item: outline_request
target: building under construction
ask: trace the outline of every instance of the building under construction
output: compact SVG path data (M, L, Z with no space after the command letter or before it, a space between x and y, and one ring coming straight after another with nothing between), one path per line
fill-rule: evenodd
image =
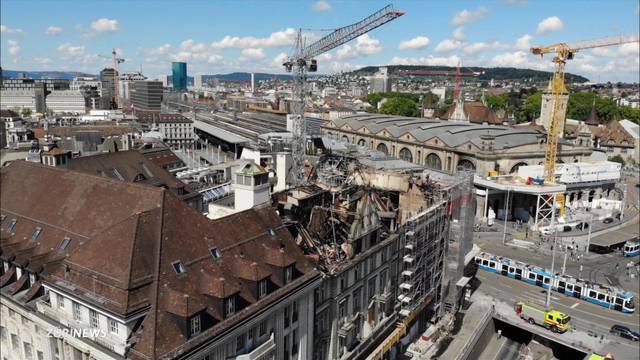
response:
M464 256L471 246L471 225L465 221L451 220L461 215L455 205L462 205L464 199L471 199L472 181L461 182L442 173L424 170L402 160L395 160L352 146L343 151L333 151L322 157L308 176L308 184L275 195L281 217L291 230L304 252L325 276L315 295L314 359L356 359L387 352L392 348L402 346L442 315L446 309L457 310L456 292L454 286L462 275ZM473 207L466 206L471 215L467 218L473 220Z

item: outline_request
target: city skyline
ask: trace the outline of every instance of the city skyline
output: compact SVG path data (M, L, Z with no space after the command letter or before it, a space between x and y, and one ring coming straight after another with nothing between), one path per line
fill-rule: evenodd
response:
M206 3L190 1L178 4L167 2L80 2L4 1L0 18L2 35L2 68L28 71L45 70L80 71L96 74L112 62L107 58L114 47L127 61L120 66L123 71L143 70L151 78L170 73L172 60L188 62L190 75L239 71L283 73L282 62L291 51L297 28L312 29L304 32L314 39L326 33L318 29L331 29L350 24L388 3L384 1L358 2L323 1L291 2L287 1L259 2L255 1ZM464 66L510 67L552 70L550 58L541 59L530 54L528 49L532 44L545 45L563 41L570 42L614 35L633 35L638 30L638 3L631 1L550 3L507 0L490 2L419 2L397 1L393 5L407 14L397 21L318 57L320 73L347 71L370 65L456 65L460 60ZM579 53L568 68L569 72L586 76L592 81L615 81L638 82L638 44L633 43L609 48L589 50ZM37 22L28 19L44 19Z

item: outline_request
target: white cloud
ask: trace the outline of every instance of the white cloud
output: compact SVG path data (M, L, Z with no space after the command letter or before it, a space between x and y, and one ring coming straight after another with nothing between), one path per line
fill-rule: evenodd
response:
M62 32L62 28L54 26L49 26L45 32L46 35L56 36Z
M427 47L430 43L431 42L429 38L424 36L418 36L409 40L401 41L399 44L398 48L401 50L412 50L423 49Z
M452 35L454 39L455 40L460 41L464 41L465 38L464 29L462 26L455 28Z
M152 55L163 55L167 54L171 51L172 47L170 44L167 43L159 47L149 50L149 54Z
M435 57L431 55L425 57L416 58L406 57L393 57L390 61L390 65L427 65L450 66L456 66L462 59L455 55L447 57Z
M22 50L20 44L19 46L19 42L14 40L8 40L7 43L9 46L8 51L11 55L15 56L19 54L21 51Z
M208 57L207 62L207 63L211 64L215 64L218 63L223 60L223 56L219 54L212 54Z
M542 34L547 32L558 31L562 30L564 26L560 18L556 16L552 16L545 19L538 23L536 34Z
M380 41L368 35L369 34L365 34L360 36L356 40L356 44L353 46L346 44L339 48L336 52L336 59L342 59L353 58L359 56L365 55L369 55L381 52L383 50L380 45Z
M442 41L436 46L435 51L438 52L448 52L459 49L463 46L463 42L447 39Z
M91 28L96 31L99 32L113 32L118 30L118 20L114 19L101 18L91 23Z
M496 41L491 43L483 42L472 43L464 45L463 51L468 54L473 54L484 51L491 50L497 50L506 48L509 46Z
M320 1L316 1L312 6L312 10L315 11L320 12L329 11L331 8L331 6L327 1L323 0L318 0Z
M68 43L65 43L61 45L56 49L62 54L63 57L75 57L83 55L85 51L85 46L73 46Z
M8 34L15 33L19 33L19 34L23 33L23 30L18 28L11 28L5 25L0 25L0 33L4 33Z
M181 42L180 46L180 50L184 51L195 52L199 53L204 51L207 50L207 45L203 43L197 43L193 40L192 39L188 39Z
M502 0L503 3L510 5L523 5L528 3L528 0Z
M525 34L516 40L515 47L518 50L524 50L528 51L531 47L532 46L531 42L533 38L531 35Z
M613 47L607 47L595 48L591 50L591 53L598 56L611 57L620 57L632 55L636 55L637 56L640 52L640 48L638 43L628 43Z
M287 53L281 52L273 59L272 64L273 67L282 69L282 64L287 60L289 56Z
M52 61L50 58L46 57L37 57L33 58L33 60L34 62L39 64L44 65L51 63Z
M265 58L266 56L263 49L261 48L246 48L248 49L243 49L241 52L241 59L244 60L257 60Z
M483 6L479 6L476 10L470 11L465 9L460 12L456 13L450 21L454 25L458 25L470 22L481 19L485 16L487 12L487 8Z
M261 48L276 47L289 46L293 44L296 38L297 32L294 28L288 28L284 30L272 33L268 38L258 38L250 36L246 37L226 36L221 40L210 44L214 48Z

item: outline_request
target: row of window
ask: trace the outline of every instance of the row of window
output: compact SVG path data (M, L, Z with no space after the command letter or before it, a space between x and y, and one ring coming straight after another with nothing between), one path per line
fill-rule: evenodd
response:
M71 300L72 306L72 311L73 319L78 322L84 322L82 307L80 303ZM99 319L99 313L94 310L89 308L89 324L91 328L100 328ZM52 300L57 298L57 304L59 309L64 310L66 301L65 297L55 293L50 293ZM114 334L118 334L119 330L117 321L108 318L108 328L110 332Z
M32 233L31 239L34 241L38 239L41 234L43 230L40 226L36 226ZM69 237L65 237L59 244L57 248L62 251L66 249L69 244L71 240ZM13 232L17 225L17 219L13 218L6 227L9 232ZM3 213L0 217L0 223L3 223L6 217Z
M351 284L350 278L354 279L353 283L357 282L366 275L374 271L377 267L382 266L387 263L388 259L394 256L395 243L392 244L381 249L374 255L370 255L368 259L357 264L348 272L342 274L339 280L340 284L340 292L345 291ZM349 276L353 272L353 277Z

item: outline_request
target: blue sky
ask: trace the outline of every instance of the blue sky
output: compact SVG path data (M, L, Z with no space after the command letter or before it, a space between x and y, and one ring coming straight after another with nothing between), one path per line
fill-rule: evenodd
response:
M168 1L76 1L62 0L50 1L4 0L0 3L1 45L1 64L4 69L25 70L73 70L96 73L110 62L98 55L110 55L111 49L116 47L125 59L122 70L137 70L141 66L145 74L152 77L170 73L170 62L174 60L188 61L189 73L222 73L234 71L281 72L281 61L290 51L296 28L305 28L311 36L323 35L322 29L331 29L352 23L389 3L384 1L293 1L273 0L251 1ZM320 71L330 73L368 65L401 64L454 65L459 61L468 66L508 66L550 70L550 58L541 59L528 53L530 44L544 45L562 41L570 42L608 36L637 34L640 27L638 0L587 0L569 1L537 0L455 1L399 1L392 2L405 15L318 58ZM567 67L568 71L584 75L595 81L639 81L638 43L583 51Z

